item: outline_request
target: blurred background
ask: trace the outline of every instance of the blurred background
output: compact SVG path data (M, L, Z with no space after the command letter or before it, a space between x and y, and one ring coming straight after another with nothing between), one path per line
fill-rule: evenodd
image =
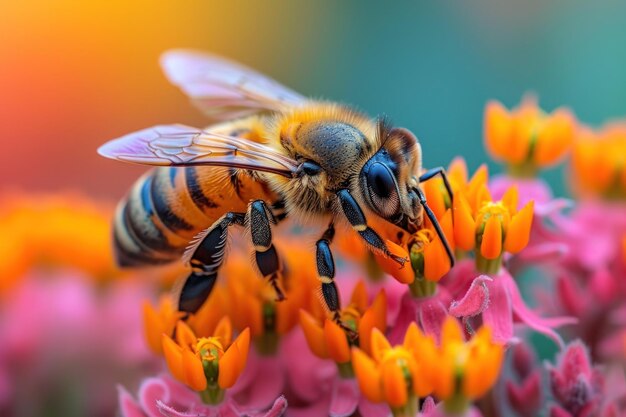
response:
M107 140L153 124L179 122L202 127L204 118L178 90L167 83L157 64L159 54L171 47L191 47L211 51L244 63L307 95L351 103L372 115L385 113L396 123L412 129L422 141L427 166L446 165L454 155L465 155L471 170L486 159L481 141L483 108L487 99L496 98L509 107L517 103L525 91L535 92L546 111L568 104L582 121L595 124L626 114L626 84L620 81L626 71L626 23L626 3L618 1L515 1L483 0L471 2L446 1L385 4L374 2L315 2L293 1L252 2L111 0L100 2L29 0L19 2L3 0L0 6L0 130L5 147L0 154L0 188L38 190L75 189L96 197L118 198L143 169L98 158L96 148ZM551 172L551 178L560 184L559 172Z

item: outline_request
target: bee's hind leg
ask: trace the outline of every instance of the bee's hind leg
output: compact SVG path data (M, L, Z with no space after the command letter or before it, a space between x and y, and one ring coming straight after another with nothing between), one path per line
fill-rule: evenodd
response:
M213 225L194 238L187 249L183 258L192 267L192 272L184 283L179 297L178 310L193 314L199 309L209 296L216 282L218 269L223 263L225 252L229 225L244 225L245 213L229 212L216 221Z
M248 205L247 222L255 252L254 256L259 271L264 278L268 279L276 293L276 300L281 301L286 298L279 284L279 279L282 268L276 248L272 242L272 233L271 228L272 224L276 224L276 219L264 201L260 200L255 200Z

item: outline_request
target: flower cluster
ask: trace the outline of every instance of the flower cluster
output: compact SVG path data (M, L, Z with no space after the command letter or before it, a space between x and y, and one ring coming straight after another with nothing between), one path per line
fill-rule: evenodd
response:
M338 323L316 295L318 283L308 246L282 235L276 244L286 256L282 281L288 301L276 302L270 285L258 278L246 258L245 245L236 242L212 295L196 314L182 317L168 300L144 306L145 336L153 351L162 355L175 382L165 377L158 382L167 388L156 404L143 405L141 390L137 401L121 390L121 405L127 416L186 415L273 415L390 416L460 416L510 412L522 416L534 416L542 407L550 407L552 415L579 415L586 410L621 412L621 407L600 400L608 374L591 366L591 358L581 343L595 343L581 331L589 320L607 320L616 328L626 324L626 309L619 310L618 295L623 286L614 279L616 271L624 271L625 232L623 213L615 204L620 197L622 168L619 150L619 128L607 128L594 136L579 125L569 110L559 109L548 115L529 98L511 112L497 102L488 103L485 115L485 142L490 155L507 165L507 174L491 177L485 164L470 175L463 158L455 158L448 168L447 180L435 176L421 185L440 229L425 216L421 229L409 237L383 221L374 224L394 255L411 260L402 267L386 256L370 252L354 234L339 231L334 244L342 262L336 278L342 297ZM574 212L562 211L573 203L553 197L549 186L537 177L541 169L562 162L571 153L572 188L582 199ZM562 351L556 367L541 368L528 345L519 343L531 330L549 336ZM522 295L530 266L544 277L544 284L533 289L543 308L532 308ZM608 242L600 260L585 253L589 239L581 236L595 219L596 233ZM611 338L602 336L593 360L609 346L626 353L626 328ZM613 156L604 160L603 183L588 172L610 145ZM614 315L591 317L589 304L599 299L608 302L593 309L602 312L615 308ZM618 381L611 395L617 399L626 394L625 383ZM546 404L549 397L542 373L550 376L553 402ZM566 345L562 335L583 338L583 342ZM592 286L592 300L578 293L587 289L584 283ZM190 391L180 399L170 394L183 390L186 385ZM510 364L505 363L506 351L512 351ZM455 265L448 255L448 248L455 254ZM606 216L602 223L592 216Z

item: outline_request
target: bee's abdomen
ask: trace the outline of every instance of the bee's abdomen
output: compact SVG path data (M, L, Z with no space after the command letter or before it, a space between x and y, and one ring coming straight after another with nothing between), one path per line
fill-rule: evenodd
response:
M114 229L114 241L116 258L120 266L134 266L153 265L170 262L179 259L192 238L204 229L210 226L226 212L245 212L247 203L251 199L268 197L265 185L255 181L246 174L220 167L188 167L182 168L164 167L154 169L138 180L125 200L121 202L116 213Z

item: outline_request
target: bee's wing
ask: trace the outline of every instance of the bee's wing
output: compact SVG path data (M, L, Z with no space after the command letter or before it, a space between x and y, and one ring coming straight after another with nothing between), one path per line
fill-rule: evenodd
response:
M201 110L214 120L227 120L263 111L281 111L293 106L300 104L306 100L303 96L267 77L251 69L239 64L217 56L190 50L172 50L163 54L161 58L161 65L168 79L190 97Z
M242 138L207 132L195 128L182 125L160 125L132 133L117 139L111 140L98 149L99 154L112 159L141 164L163 166L182 166L203 165L226 166L261 171L270 172L289 177L296 171L298 165L296 161L280 153L268 146Z

